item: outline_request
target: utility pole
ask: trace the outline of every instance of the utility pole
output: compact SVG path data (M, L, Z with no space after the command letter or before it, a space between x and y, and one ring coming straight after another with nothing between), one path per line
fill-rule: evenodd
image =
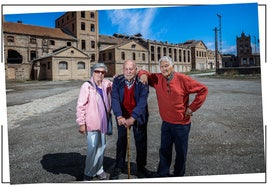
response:
M217 15L219 19L219 31L220 45L220 50L219 51L221 55L222 53L222 27L221 20L222 16L219 14L217 14Z
M215 32L215 54L216 68L216 73L218 68L219 69L218 54L218 30L216 26L215 29L212 30Z

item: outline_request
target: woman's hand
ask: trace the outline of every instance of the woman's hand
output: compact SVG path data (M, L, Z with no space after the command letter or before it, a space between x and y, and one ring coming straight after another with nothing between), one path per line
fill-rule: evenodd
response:
M86 134L86 125L84 124L85 125L80 125L79 130L80 133L82 134Z

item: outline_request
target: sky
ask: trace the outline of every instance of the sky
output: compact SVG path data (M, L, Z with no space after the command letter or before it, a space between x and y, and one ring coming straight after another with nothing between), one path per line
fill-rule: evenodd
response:
M220 47L220 32L218 32L219 41L218 42L218 49L222 48L222 53L229 54L236 54L236 37L241 35L242 32L251 36L251 40L253 52L259 52L259 45L258 41L259 37L258 8L258 3L243 3L239 4L227 4L205 5L178 6L164 7L149 7L141 6L137 8L129 8L119 7L116 9L99 10L99 34L112 35L115 33L130 35L141 33L143 38L153 40L171 43L175 44L179 43L183 43L189 40L202 40L209 50L215 50L215 28L220 29L220 23L221 25L221 38L222 44ZM5 14L5 21L16 22L19 20L26 24L28 24L55 28L55 19L59 17L65 12L45 12L47 13L11 14ZM221 16L221 20L217 15L217 14Z

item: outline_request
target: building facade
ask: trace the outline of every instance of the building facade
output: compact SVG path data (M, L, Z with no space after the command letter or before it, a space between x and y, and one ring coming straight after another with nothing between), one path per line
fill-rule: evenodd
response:
M251 43L251 39L250 35L246 36L244 32L242 32L240 37L236 37L237 53L237 58L239 67L257 66L260 66L260 58L259 53L253 54L252 51Z
M125 61L130 59L135 61L138 69L147 69L148 71L148 50L136 42L131 40L127 40L127 41L114 45L108 46L100 51L100 61L105 63L107 66L109 71L108 72L107 76L112 76L116 74L121 74L123 73L122 66Z
M8 80L20 80L45 79L64 79L58 71L59 76L55 75L49 76L49 71L41 69L43 68L49 68L43 63L38 63L51 56L50 60L52 64L51 67L54 67L53 63L60 63L54 60L55 52L65 47L74 47L73 52L77 52L78 49L84 54L82 58L86 68L90 67L87 62L89 61L94 64L98 61L98 56L99 52L98 47L98 11L78 11L76 12L68 12L56 19L55 24L56 28L49 28L23 24L22 22L17 23L3 22L4 46L6 78ZM89 77L89 71L83 71L79 70L80 74L75 77L70 78L72 79L84 79ZM73 72L72 75L76 75L77 72ZM47 72L46 77L42 74ZM40 60L37 64L36 59ZM83 58L89 58L87 60ZM53 74L57 74L55 71Z
M216 67L216 58L215 52L212 51L207 49L206 45L200 40L190 40L183 43L183 46L185 46L191 49L191 53L192 61L191 60L192 66L192 70L200 70L215 69ZM222 60L220 54L218 53L219 68L223 67L222 66Z
M73 46L69 47L67 46L62 48L54 50L54 51L46 56L33 60L33 79L38 80L50 80L54 81L59 80L87 80L90 74L90 59L88 55Z
M149 40L147 40L142 42L143 46L145 46L148 50L149 55L148 64L148 70L153 72L157 72L159 71L159 67L158 62L160 58L164 56L168 56L171 57L174 63L174 67L175 71L180 72L187 72L191 71L191 59L192 61L190 48L180 45L176 44L172 44L165 42L161 42Z
M98 60L99 59L98 54L99 56L98 50L99 34L98 15L98 11L79 11L75 12L68 12L63 15L57 19L56 18L55 24L56 28L59 28L66 33L73 36L77 39L77 48L81 50L85 53L89 55L90 58L92 63L95 64Z
M31 80L35 79L40 80L44 79L51 80L81 79L85 79L90 76L88 71L80 69L88 69L93 64L99 61L106 63L109 68L109 76L116 74L121 73L121 66L124 60L130 59L135 60L139 68L147 69L152 72L159 72L158 60L163 56L168 56L173 59L175 71L180 72L188 72L192 70L203 70L215 68L215 59L213 62L213 52L209 51L203 42L193 40L180 44L171 44L166 42L147 40L143 39L140 33L129 36L116 33L112 36L99 35L98 11L79 11L75 12L67 12L55 20L55 28L49 28L23 24L22 22L19 23L3 22L4 49L6 76L6 80ZM61 54L65 54L61 58ZM79 57L73 58L78 55Z

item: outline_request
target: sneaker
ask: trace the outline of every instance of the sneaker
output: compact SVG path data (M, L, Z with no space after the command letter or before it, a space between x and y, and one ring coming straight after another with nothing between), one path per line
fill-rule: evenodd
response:
M103 180L107 179L106 171L105 173L104 170L101 174L97 175L97 177L99 180Z
M119 175L120 175L122 171L123 170L119 168L115 168L113 172L111 173L110 180L114 180L119 179Z

